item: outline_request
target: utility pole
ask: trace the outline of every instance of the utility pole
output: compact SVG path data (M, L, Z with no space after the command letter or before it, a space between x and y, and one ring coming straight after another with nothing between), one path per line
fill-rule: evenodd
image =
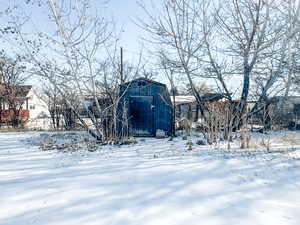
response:
M122 85L124 82L123 66L123 49L124 48L120 47L120 81Z

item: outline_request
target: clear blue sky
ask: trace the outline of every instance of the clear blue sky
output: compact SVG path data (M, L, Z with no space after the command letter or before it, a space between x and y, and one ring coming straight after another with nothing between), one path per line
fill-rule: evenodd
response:
M142 31L133 21L135 21L137 17L142 17L143 13L143 11L138 5L136 1L137 0L111 0L108 4L108 11L110 11L115 19L116 19L117 24L121 27L122 27L124 32L122 33L121 44L123 47L129 51L138 51L140 46L140 42L139 37L140 36Z

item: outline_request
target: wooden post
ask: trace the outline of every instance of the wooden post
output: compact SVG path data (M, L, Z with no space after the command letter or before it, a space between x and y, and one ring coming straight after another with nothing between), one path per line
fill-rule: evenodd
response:
M124 48L120 47L120 81L122 85L124 82L123 66L123 49Z

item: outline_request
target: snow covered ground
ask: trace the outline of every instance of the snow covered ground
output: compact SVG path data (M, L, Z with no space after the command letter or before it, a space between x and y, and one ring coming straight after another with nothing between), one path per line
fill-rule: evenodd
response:
M27 225L31 224L52 225L203 225L300 225L300 133L293 132L275 133L271 136L271 149L267 150L253 143L253 149L241 150L233 145L231 151L221 147L193 146L193 151L187 151L186 142L179 137L172 141L165 139L138 139L138 144L129 146L104 146L96 152L78 151L65 153L56 151L42 151L34 143L39 138L40 132L29 132L25 133L0 133L0 225ZM258 143L261 137L257 134L255 137Z

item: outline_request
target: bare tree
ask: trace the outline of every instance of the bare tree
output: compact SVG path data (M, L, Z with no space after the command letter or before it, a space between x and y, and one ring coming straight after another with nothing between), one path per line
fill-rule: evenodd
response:
M299 26L299 22L300 2L293 0L287 1L281 1L276 5L274 7L277 13L277 17L282 21L280 24L280 31L281 33L280 38L277 38L277 43L273 43L271 47L273 51L266 58L268 59L267 68L263 71L266 73L263 80L260 84L260 89L258 93L258 100L253 108L252 113L259 110L263 110L263 107L259 108L259 105L269 104L269 96L272 95L272 91L274 94L274 88L277 93L284 89L284 96L288 95L291 86L292 76L292 72L296 70L297 66L293 62L295 58L295 54L293 53L297 48L298 39L300 30ZM281 85L284 84L284 87Z
M22 123L24 119L21 111L26 101L26 96L30 88L29 86L24 86L24 83L28 77L25 75L25 71L26 67L24 65L22 56L17 56L14 58L10 58L1 50L0 63L0 109L4 109L8 110L8 122L14 127L19 127Z
M244 116L248 117L246 110L249 97L256 84L251 82L259 77L263 80L258 96L258 103L267 97L271 88L275 88L275 83L280 80L286 60L290 59L290 45L299 32L298 15L299 1L245 0L240 1L234 0L219 1L173 0L164 0L162 5L153 3L156 13L152 14L149 9L141 3L141 6L148 15L148 20L141 20L140 24L151 36L151 42L157 45L159 49L164 48L166 62L179 72L185 75L190 84L192 91L201 107L201 114L205 119L205 111L208 111L195 86L194 78L208 79L216 82L216 87L232 104L234 95L239 98L239 104L234 107L235 113L234 126L238 127L242 122ZM241 85L240 91L232 94L232 80L238 80ZM286 87L287 92L291 81L291 77L288 72L285 77L287 78ZM272 64L274 69L270 69Z
M176 92L177 88L176 81L176 74L173 67L168 65L168 64L165 60L165 56L163 52L163 50L160 55L159 61L158 65L159 64L160 69L161 69L168 80L170 84L170 93L172 97L172 103L173 101L172 110L172 128L171 135L172 137L175 136L175 132L176 114L176 97L175 97L177 93Z
M48 107L49 112L51 119L53 128L56 129L60 129L73 130L79 127L77 125L77 121L76 117L74 113L67 103L68 102L66 101L71 102L75 110L78 111L81 116L83 112L80 112L80 107L81 105L79 101L78 102L79 97L76 92L72 91L74 92L69 91L62 97L57 90L57 89L50 84L44 84L42 92L40 96L39 97L45 101ZM67 97L67 101L66 100Z
M204 115L204 111L205 105L196 89L194 85L193 77L200 72L201 66L201 61L199 60L201 57L203 45L203 36L201 32L202 28L196 25L197 20L201 19L198 16L198 12L206 1L180 0L163 0L161 6L157 6L155 9L156 13L152 14L141 1L140 4L149 18L148 18L150 22L140 20L140 25L151 35L153 43L158 44L159 48L164 48L164 52L165 62L173 67L176 71L178 73L184 74L190 84L192 92L193 92L200 107L201 114Z
M119 121L118 112L119 99L118 92L119 85L130 79L130 78L142 73L142 56L140 56L138 62L132 65L128 63L121 63L118 52L118 34L115 34L114 23L99 15L90 5L88 0L71 0L60 2L53 0L47 0L46 5L50 11L49 15L50 21L54 28L54 32L39 32L39 37L43 38L42 45L34 41L29 41L27 36L22 31L22 25L18 20L14 20L13 24L17 32L20 44L27 54L28 60L34 66L33 73L49 82L58 96L64 100L63 104L66 104L66 108L70 109L82 127L87 130L94 137L100 141L104 141L108 139L118 139L117 125ZM89 117L89 121L81 116L70 96L75 97L83 106ZM148 77L152 75L151 71L144 74ZM86 103L88 98L89 104Z
M28 58L35 67L35 73L39 76L49 81L58 94L63 98L68 109L72 111L81 125L93 136L101 141L105 141L104 127L103 122L108 110L114 107L116 103L115 99L112 105L101 105L99 99L103 97L103 89L106 89L106 94L110 94L107 90L111 83L115 89L114 83L118 76L118 74L111 71L117 69L114 63L108 77L106 69L113 64L106 65L106 57L111 63L115 58L107 53L107 49L113 46L112 38L114 38L113 27L112 23L99 16L91 7L88 0L64 1L59 4L53 0L47 0L46 4L49 10L49 17L56 31L54 34L48 33L41 33L45 37L47 50L51 52L56 58L49 58L49 52L46 56L41 51L37 51L36 43L28 41L21 28L20 24L15 21L14 25L17 31L23 47L25 47ZM78 100L83 103L85 109L88 113L91 121L91 125L81 118L74 104L67 96L78 96ZM86 97L91 98L95 106L93 112L85 102ZM99 67L99 62L103 63Z
M39 97L42 99L46 102L48 108L52 123L53 129L60 129L62 124L61 117L62 112L61 105L62 98L56 88L54 87L50 84L44 84L42 90L42 95Z

